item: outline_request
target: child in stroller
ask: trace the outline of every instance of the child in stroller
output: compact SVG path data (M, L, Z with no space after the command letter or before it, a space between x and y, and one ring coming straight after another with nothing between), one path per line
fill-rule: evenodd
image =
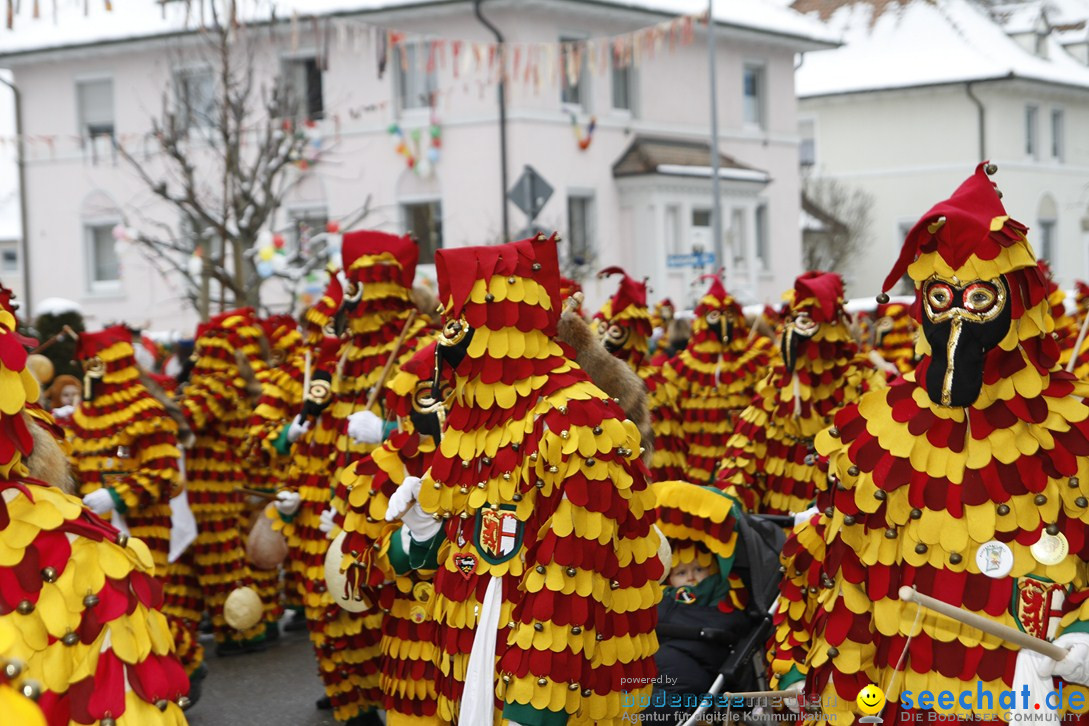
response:
M668 539L673 553L672 567L659 608L657 667L660 675L646 713L676 716L677 721L694 711L720 673L726 675L725 690L732 692L758 690L757 670L750 666L752 642L762 646L767 636L760 637L757 631L770 629L768 606L778 580L777 543L768 543L756 536L742 537L740 532L754 532L739 505L718 489L673 480L654 484L658 502L658 527ZM753 574L773 580L753 588Z

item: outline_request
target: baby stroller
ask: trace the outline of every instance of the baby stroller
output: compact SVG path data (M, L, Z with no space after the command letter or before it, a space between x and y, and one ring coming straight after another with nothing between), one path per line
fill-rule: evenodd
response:
M728 649L715 681L705 693L715 696L724 693L751 693L767 691L765 647L773 631L773 613L777 598L780 578L779 557L786 540L786 530L794 525L792 516L746 514L736 507L734 513L737 536L736 554L732 571L741 577L749 596L746 611L750 624L745 635L738 640L735 634L713 628L679 626L667 624L659 625L660 634L673 638L719 644ZM684 723L688 726L698 723L698 719L710 709L701 705ZM752 704L730 703L733 712L746 712L752 710ZM715 698L714 707L724 707L726 698Z

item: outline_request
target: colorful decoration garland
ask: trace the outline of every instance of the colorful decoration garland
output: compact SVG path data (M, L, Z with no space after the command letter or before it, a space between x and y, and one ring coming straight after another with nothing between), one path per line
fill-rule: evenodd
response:
M583 151L587 150L592 143L593 135L596 125L596 116L591 116L585 135L583 134L581 125L578 120L574 112L569 112L571 120L572 126L579 149Z
M398 141L394 151L405 158L406 166L414 171L423 179L430 179L434 172L434 166L440 161L441 135L441 127L436 116L432 113L428 131L428 147L423 157L420 156L420 144L423 130L419 128L410 130L407 135L398 122L394 122L388 128L388 132Z

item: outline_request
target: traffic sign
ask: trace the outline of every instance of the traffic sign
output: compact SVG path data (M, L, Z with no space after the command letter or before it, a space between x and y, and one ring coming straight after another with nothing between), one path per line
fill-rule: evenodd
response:
M522 174L508 193L508 197L522 212L526 214L531 222L535 219L552 195L554 190L531 166L526 165Z
M679 254L667 255L667 267L672 268L697 268L711 266L715 264L715 253L693 253L691 254Z

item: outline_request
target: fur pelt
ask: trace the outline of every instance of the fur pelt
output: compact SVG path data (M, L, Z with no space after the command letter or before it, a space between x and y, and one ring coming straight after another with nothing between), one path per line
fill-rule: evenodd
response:
M75 494L76 486L68 460L60 445L50 432L32 418L24 414L33 440L33 449L26 461L30 477L54 486L69 494Z
M558 339L573 347L576 353L576 362L590 376L591 380L609 396L619 400L619 404L626 414L637 426L641 435L644 461L649 463L653 447L653 434L647 402L647 392L645 384L629 366L608 352L583 318L567 309L561 316L558 327Z
M245 389L251 404L255 406L259 400L262 392L262 386L255 373L252 366L242 350L235 350L234 353L239 375L245 383Z

